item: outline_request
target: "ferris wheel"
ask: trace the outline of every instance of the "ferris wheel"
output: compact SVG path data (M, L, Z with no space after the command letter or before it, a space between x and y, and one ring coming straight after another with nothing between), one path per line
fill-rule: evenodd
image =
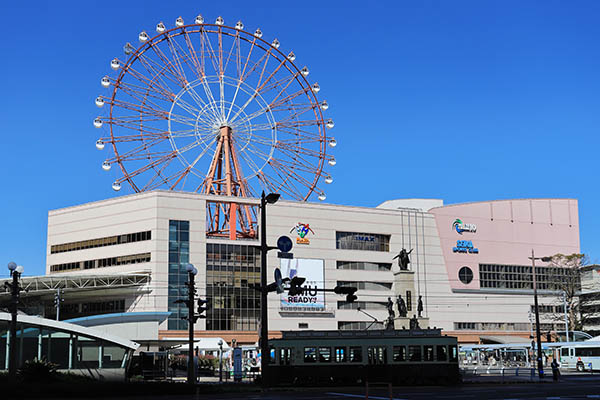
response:
M171 28L162 22L156 25L155 34L144 31L139 33L137 47L127 42L123 48L125 58L113 58L109 65L115 72L113 76L104 76L100 82L106 92L96 98L95 104L106 112L94 120L93 125L104 132L95 144L98 150L112 150L101 165L108 172L115 166L120 173L111 186L117 192L126 181L135 192L163 189L196 192L210 195L256 197L263 191L280 193L287 199L306 201L314 194L320 200L325 200L324 184L333 183L332 175L324 169L336 165L336 159L325 151L338 143L325 131L334 127L333 120L322 115L329 106L327 101L316 98L321 86L317 82L309 83L309 68L295 65L296 55L292 52L284 54L277 39L266 41L260 28L252 33L245 31L241 20L230 28L220 16L211 25L199 14L192 24L186 24L180 16ZM219 205L213 212L226 215L220 224L228 222L247 235L254 234L250 225L254 218L248 209L224 210L228 205ZM215 225L214 232L224 230ZM239 213L238 222L231 220Z

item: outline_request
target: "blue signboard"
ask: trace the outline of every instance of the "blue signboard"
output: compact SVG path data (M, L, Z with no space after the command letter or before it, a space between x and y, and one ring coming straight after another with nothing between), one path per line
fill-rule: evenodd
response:
M479 249L474 247L472 241L468 240L457 240L456 246L451 250L456 253L466 253L477 254L479 253Z

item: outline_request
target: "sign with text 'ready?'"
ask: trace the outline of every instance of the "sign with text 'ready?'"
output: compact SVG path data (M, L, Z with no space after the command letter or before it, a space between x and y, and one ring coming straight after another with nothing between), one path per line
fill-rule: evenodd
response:
M454 230L458 233L462 235L463 232L469 232L476 233L477 229L477 228L475 224L467 224L462 222L462 220L457 218L452 224L452 229Z
M289 309L298 310L298 308L308 310L312 309L316 311L325 308L324 292L314 290L316 289L325 289L324 270L324 261L321 259L281 259L280 264L283 277L289 277L291 280L295 276L301 277L306 279L302 287L306 289L303 294L295 296L291 296L286 292L281 295L281 300L280 305L281 309Z
M310 244L310 240L306 237L310 231L314 236L314 231L310 228L309 224L299 222L290 230L290 234L291 233L295 230L298 236L296 239L296 243L299 244Z
M462 240L457 240L456 246L452 249L454 253L466 253L477 254L479 253L479 249L474 247L472 241Z

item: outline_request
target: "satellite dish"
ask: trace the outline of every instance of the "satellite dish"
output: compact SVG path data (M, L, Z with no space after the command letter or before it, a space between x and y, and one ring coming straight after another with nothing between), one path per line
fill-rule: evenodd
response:
M289 252L292 248L293 247L292 240L287 236L280 236L277 241L277 246L280 251L284 253L285 253Z
M280 294L284 292L282 276L281 272L279 268L275 268L274 273L275 283L277 288L276 289L277 293Z

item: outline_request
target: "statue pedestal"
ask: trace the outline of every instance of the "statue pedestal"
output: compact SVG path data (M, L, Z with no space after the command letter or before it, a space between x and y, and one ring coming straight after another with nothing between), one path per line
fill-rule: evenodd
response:
M412 317L411 318L405 317L394 318L394 329L399 330L405 329L409 329L410 327L410 321ZM417 318L419 324L419 328L421 329L425 329L429 328L429 318L425 318L423 317L421 318Z
M418 299L418 295L415 290L414 276L415 272L410 270L401 270L394 273L394 291L396 300L400 294L401 295L406 304L407 312L408 319L417 313ZM407 330L409 325L406 324Z

